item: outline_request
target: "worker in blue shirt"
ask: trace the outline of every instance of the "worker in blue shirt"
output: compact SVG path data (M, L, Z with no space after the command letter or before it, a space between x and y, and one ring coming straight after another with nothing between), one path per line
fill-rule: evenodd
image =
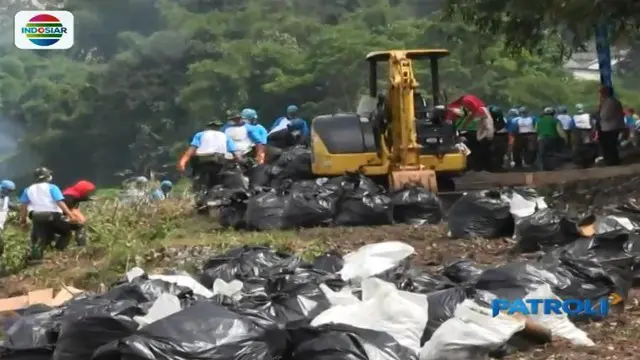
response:
M518 169L523 167L523 165L532 166L535 164L536 157L537 137L536 130L537 118L529 113L529 111L525 106L518 109L519 116L512 119L508 125L508 131L510 135L510 142L512 144L512 155L514 167Z
M258 164L263 164L265 160L265 146L267 143L267 138L266 129L261 126L257 126L251 123L253 122L257 123L258 115L254 109L246 108L239 113L234 113L230 116L229 121L221 129L226 135L232 139L238 152L245 156L253 154Z
M153 191L150 197L152 201L159 201L164 200L168 198L173 188L173 184L170 180L165 180L161 182L159 187Z
M189 163L193 170L194 184L194 190L197 192L209 190L219 182L218 175L230 158L239 162L243 161L242 153L238 150L235 143L230 137L220 130L216 130L223 124L219 121L215 120L208 123L206 129L197 133L193 136L187 149L178 162L177 167L180 172L184 172Z
M259 134L259 139L264 139L268 137L268 132L264 126L258 122L259 120L257 110L249 108L246 108L241 111L241 117L247 121L251 125L256 128L256 129Z
M59 187L51 183L52 179L52 172L43 166L34 170L34 183L25 189L19 199L21 204L20 211L20 222L22 226L27 227L27 218L31 219L33 225L31 238L32 246L31 256L32 260L41 260L44 248L51 245L55 240L56 235L60 229L66 228L65 215L70 222L80 222L76 215L70 210L64 201L64 197Z
M299 116L299 108L294 105L289 105L287 108L286 115L275 120L269 131L269 143L277 147L285 147L305 143L309 136L310 131L307 122Z

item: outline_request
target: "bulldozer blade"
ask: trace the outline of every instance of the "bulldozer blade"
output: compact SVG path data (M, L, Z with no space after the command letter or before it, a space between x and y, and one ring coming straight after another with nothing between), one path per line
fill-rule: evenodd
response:
M435 193L437 193L438 189L435 170L395 170L390 173L389 178L389 186L391 191L400 190L407 186L413 185L414 186L422 186Z

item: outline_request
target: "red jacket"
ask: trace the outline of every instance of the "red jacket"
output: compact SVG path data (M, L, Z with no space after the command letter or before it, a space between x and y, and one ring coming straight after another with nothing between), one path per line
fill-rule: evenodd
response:
M456 120L458 116L452 111L449 109L459 108L463 108L467 110L473 118L484 116L484 112L483 110L486 106L483 101L474 95L468 94L462 96L448 105L447 120L452 122Z
M73 197L77 199L85 199L89 197L93 191L95 191L96 187L93 183L85 180L81 180L73 185L64 189L63 194L66 197Z

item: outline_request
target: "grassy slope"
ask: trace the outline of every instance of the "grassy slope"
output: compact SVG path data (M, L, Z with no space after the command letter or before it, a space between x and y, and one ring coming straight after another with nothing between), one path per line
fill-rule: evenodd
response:
M73 247L63 252L51 250L46 253L44 264L23 269L28 247L28 233L11 223L5 231L5 252L0 258L0 265L13 275L0 281L0 296L21 293L35 288L50 287L58 288L61 283L87 289L97 289L102 283L107 285L135 266L151 269L155 267L174 267L189 268L196 265L208 256L232 247L247 244L271 245L279 249L298 253L308 256L320 253L324 248L321 244L310 239L301 242L293 231L280 231L265 233L237 232L220 230L215 219L195 215L188 200L172 200L153 206L123 206L115 200L116 191L108 189L97 194L97 200L85 208L90 219L89 228L89 245L82 249ZM167 260L167 252L180 259L179 264L172 264ZM193 249L200 249L200 254L188 253Z

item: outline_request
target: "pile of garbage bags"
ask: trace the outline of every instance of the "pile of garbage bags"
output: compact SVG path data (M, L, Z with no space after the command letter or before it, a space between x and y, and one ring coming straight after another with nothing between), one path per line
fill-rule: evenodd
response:
M271 179L264 174L278 165L262 165L252 169L250 183L255 185L248 189L238 188L232 189L222 186L210 190L208 196L219 212L219 221L223 226L238 229L263 230L288 229L325 226L367 226L403 223L415 225L426 224L436 224L442 221L443 213L441 201L436 195L421 187L411 186L396 192L389 193L366 176L356 173L330 179L326 178L312 180L270 179L269 186L258 186L256 178Z
M151 275L135 267L103 294L81 294L59 307L32 306L13 319L0 348L0 356L5 359L105 360L202 359L265 359L310 360L319 359L431 360L482 359L488 355L500 356L541 343L540 337L526 332L532 323L554 336L583 346L594 346L593 342L567 316L536 314L526 318L502 314L493 317L489 303L495 298L572 299L598 299L614 293L627 296L638 261L636 239L627 231L617 230L558 247L537 261L509 263L498 267L481 267L463 260L446 264L440 273L432 273L411 263L415 249L402 241L368 244L343 256L332 250L308 262L297 256L268 248L247 246L234 249L206 261L202 273L193 276L185 273Z

